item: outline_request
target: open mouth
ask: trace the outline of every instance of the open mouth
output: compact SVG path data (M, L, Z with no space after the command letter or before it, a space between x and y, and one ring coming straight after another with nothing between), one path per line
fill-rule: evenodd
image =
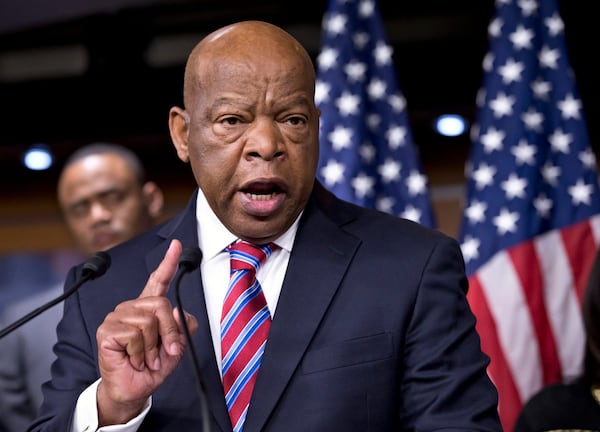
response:
M245 198L242 201L244 207L248 213L257 216L266 216L276 211L283 202L285 196L283 187L275 182L253 182L240 190Z
M266 182L258 181L250 184L243 188L242 191L245 194L252 200L267 201L274 198L278 194L283 192L282 186L275 182Z
M255 193L245 192L250 198L252 200L262 201L266 201L270 200L274 198L277 192L273 192L268 194L259 194Z

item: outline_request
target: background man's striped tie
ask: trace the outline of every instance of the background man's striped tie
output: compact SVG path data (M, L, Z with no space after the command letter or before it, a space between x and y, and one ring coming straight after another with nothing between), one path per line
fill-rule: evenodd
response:
M259 266L270 256L275 245L271 244L258 246L239 240L227 248L230 254L231 272L229 286L224 302L221 321L222 367L223 382L226 402L229 412L234 432L241 432L248 408L250 399L260 364L271 322L270 314L261 287L255 276Z

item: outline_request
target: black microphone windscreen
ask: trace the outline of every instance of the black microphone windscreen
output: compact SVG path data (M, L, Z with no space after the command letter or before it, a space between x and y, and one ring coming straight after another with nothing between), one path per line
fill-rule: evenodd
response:
M194 270L196 268L200 265L202 258L202 253L200 249L196 247L190 247L192 248L187 248L183 250L180 256L179 261L179 266L184 267L188 271Z
M89 257L83 265L82 272L82 276L87 276L93 279L104 274L111 265L111 258L106 252L100 251Z

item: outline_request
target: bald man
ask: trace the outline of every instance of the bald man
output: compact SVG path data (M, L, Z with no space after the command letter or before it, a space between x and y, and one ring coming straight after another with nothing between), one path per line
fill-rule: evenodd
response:
M163 193L154 181L147 181L145 171L138 157L130 150L122 146L108 143L96 143L81 148L72 154L66 162L60 174L57 190L58 201L68 228L76 245L83 256L90 256L96 252L106 250L148 229L161 219L163 207ZM42 402L41 384L50 379L50 366L55 357L52 350L56 337L56 326L62 315L62 304L58 304L37 317L0 341L0 432L23 432L35 417ZM31 311L62 294L63 284L8 306L2 317L2 328Z
M96 431L177 431L208 430L224 432L439 431L501 431L497 410L497 393L486 372L489 359L481 351L474 317L466 300L467 282L460 248L455 240L415 223L341 201L315 181L319 150L319 111L314 103L315 75L309 55L296 39L280 28L265 22L249 21L231 24L210 34L194 48L185 67L184 106L170 109L169 128L178 157L190 165L198 186L186 209L164 225L111 250L112 267L65 303L65 317L58 328L57 363L50 386L46 387L42 414L31 431ZM243 345L255 326L247 325L239 337L229 334L230 272L233 292L238 285L236 262L241 256L246 264L262 262L246 295L253 300L234 302L244 310L257 303L260 310L254 317L266 326L266 342ZM180 316L171 285L183 248L201 249L202 264L181 278L181 299L186 312ZM230 342L249 354L250 364L237 379L230 379ZM203 391L195 385L196 362ZM69 280L75 280L82 268L72 269ZM189 328L195 359L185 337ZM203 394L207 399L208 413L203 419Z

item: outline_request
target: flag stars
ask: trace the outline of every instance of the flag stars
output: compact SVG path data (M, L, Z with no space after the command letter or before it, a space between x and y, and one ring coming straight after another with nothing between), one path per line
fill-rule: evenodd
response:
M479 254L480 240L471 236L466 236L463 243L461 245L461 250L464 258L466 262L470 262L470 261L478 258Z
M400 213L400 217L411 220L415 222L420 223L422 212L411 204L410 204L405 207L405 209Z
M538 9L538 5L537 0L518 0L517 5L518 3L518 6L521 10L523 15L526 16L530 16L534 14Z
M321 175L325 182L328 187L331 187L338 183L342 183L344 179L344 175L345 167L342 163L337 162L336 160L330 159L325 166L321 168Z
M372 100L378 100L382 99L385 95L387 88L386 84L383 80L376 78L372 79L367 88L367 92Z
M406 182L410 196L416 196L420 194L425 194L426 190L427 183L426 176L415 170L412 170L409 176L407 177Z
M317 79L315 87L315 104L320 105L321 103L329 101L329 95L331 90L331 86L327 83Z
M586 149L579 153L578 158L579 156L579 159L586 168L594 170L596 169L596 159L595 155L590 148L586 148Z
M539 196L534 199L533 204L536 210L540 216L547 219L550 215L550 212L553 206L552 200L548 198L545 194L541 193Z
M501 35L501 31L503 24L504 24L502 19L498 17L495 17L490 23L488 27L488 34L495 38L499 37Z
M366 117L366 123L368 127L371 131L376 131L379 127L381 123L381 117L379 114L373 113L372 114L368 114Z
M544 22L548 29L550 36L556 36L560 34L564 31L564 22L556 12L550 17L545 19Z
M490 52L489 52L485 54L483 62L482 61L484 71L489 72L493 70L495 58L496 58L494 54Z
M490 101L490 108L493 112L495 117L498 118L511 115L513 111L512 105L513 106L515 102L515 97L507 95L503 92L500 92L495 99Z
M355 32L352 38L353 43L357 50L362 51L369 42L370 40L368 33L362 32Z
M533 48L531 42L534 36L534 32L525 28L523 25L519 25L516 30L516 31L509 35L509 39L510 39L513 45L516 50L527 49Z
M565 98L557 103L557 106L561 113L563 119L567 120L571 118L576 119L581 119L580 112L582 108L582 104L580 100L574 98L572 94L568 94Z
M388 196L382 197L381 197L376 200L375 208L379 210L385 212L389 214L393 214L393 209L396 203L396 201L393 197Z
M541 131L544 119L543 114L537 111L532 107L530 107L529 110L521 115L521 118L525 126L528 130Z
M329 47L324 47L317 57L317 63L319 68L323 71L327 71L331 69L337 65L337 59L339 54L337 50Z
M359 175L352 179L351 184L355 192L355 194L360 200L368 196L372 196L374 192L375 181L374 178L363 173L359 173Z
M388 102L391 106L395 112L402 112L406 107L406 100L403 96L398 94L396 94L389 96L388 101Z
M366 75L367 67L365 63L354 60L348 63L344 68L344 70L350 82L360 82L364 80Z
M347 18L345 15L338 13L332 13L326 21L324 25L325 31L334 35L338 35L343 34L346 30Z
M339 111L342 116L357 115L359 112L360 97L357 96L346 91L344 91L340 97L336 101L336 105Z
M550 83L541 79L537 79L532 82L531 87L534 94L537 99L542 100L548 100L552 87Z
M472 177L476 184L476 188L480 190L492 184L493 184L493 179L496 173L496 169L492 166L490 166L485 163L481 163L477 169L472 173Z
M498 68L498 72L502 77L503 83L507 85L513 82L517 82L521 80L521 75L524 69L523 63L517 62L513 59L509 58L506 63L502 66Z
M561 173L560 167L556 166L549 162L546 162L541 170L542 176L547 183L552 186L556 187L558 183L558 178Z
M591 196L593 190L592 185L586 183L580 178L575 185L569 187L568 191L571 196L573 204L578 205L582 203L588 205L590 204Z
M389 146L393 151L404 145L407 135L407 128L403 126L392 125L386 133L386 138L389 144Z
M363 18L367 18L373 15L374 9L374 5L373 1L369 0L364 0L360 2L358 6L359 16Z
M387 158L385 162L378 167L378 172L382 179L383 183L390 183L399 179L400 175L401 168L402 166L400 162Z
M380 66L387 65L391 64L392 60L392 55L393 51L392 47L382 42L378 42L376 46L374 51L374 55L376 63Z
M465 210L465 215L471 224L475 224L477 223L484 222L485 218L485 213L487 209L487 203L474 199L470 204Z
M561 128L558 128L550 135L548 139L551 145L552 150L557 152L561 152L568 155L570 146L572 139L571 135L563 132Z
M527 185L527 180L518 177L515 173L511 173L506 181L502 182L501 185L502 188L505 192L507 199L521 198L525 198L525 189Z
M496 226L498 234L503 235L509 232L515 232L517 227L516 224L519 219L519 216L517 212L510 212L507 208L502 208L499 215L493 218L493 224Z
M515 157L516 163L519 165L528 164L526 165L534 166L535 162L535 156L537 149L534 145L530 145L525 139L521 139L518 145L511 148L511 152Z
M340 151L346 148L351 148L352 130L349 128L345 128L341 126L337 126L328 136L328 138L332 144L333 149L336 151Z
M551 69L558 69L558 61L560 57L560 52L556 49L551 49L547 46L543 46L539 53L539 61L541 66Z
M359 147L359 153L361 157L365 164L371 164L375 158L376 154L376 148L370 143L365 143Z
M484 151L488 154L494 151L500 151L503 147L503 141L506 135L504 131L499 130L494 127L490 127L480 138L480 141L484 147Z

